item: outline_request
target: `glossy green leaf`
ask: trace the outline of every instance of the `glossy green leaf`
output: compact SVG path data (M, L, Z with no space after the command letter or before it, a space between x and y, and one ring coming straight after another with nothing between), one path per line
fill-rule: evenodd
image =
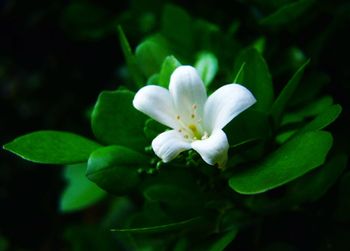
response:
M4 149L5 149L29 161L45 164L72 164L84 162L88 159L90 154L100 146L95 142L78 135L72 133L57 131L37 131L17 138L13 141L4 145Z
M342 110L342 109L340 105L334 105L330 106L326 109L314 119L301 129L298 133L303 133L309 131L320 130L324 128L336 120L336 119L340 114Z
M148 78L154 74L159 72L161 68L163 62L166 57L171 54L168 48L166 41L160 35L156 35L147 39L143 42L137 46L135 54L136 59L138 66L142 71L146 78Z
M269 111L273 101L273 89L271 76L268 69L267 65L264 59L260 53L256 49L252 48L248 48L240 52L237 57L235 61L235 65L234 76L238 76L237 75L241 68L242 73L239 75L241 76L238 83L243 85L249 89L253 94L258 102L254 106L256 110L265 112ZM245 62L245 64L242 70L242 66Z
M101 148L92 153L88 161L88 165L86 174L89 179L105 190L114 194L120 195L126 193L137 185L140 180L138 169L146 166L149 160L146 156L128 148L115 145Z
M299 17L314 3L314 0L299 0L286 5L277 10L276 12L264 18L260 21L260 24L272 27L282 27L298 18Z
M304 64L302 65L288 82L274 102L271 109L271 114L276 124L279 123L281 116L289 101L298 86L302 76L304 72L305 67L307 66L310 61L309 60Z
M194 217L189 219L172 223L161 225L145 227L135 228L114 229L112 229L111 230L111 231L118 232L139 233L152 233L168 231L175 230L182 228L185 228L193 225L197 223L201 220L201 217Z
M133 53L126 36L121 26L118 26L118 30L117 28L120 43L121 45L122 51L124 55L129 72L136 85L136 87L140 87L144 85L145 79L140 71L140 69L137 64L135 56Z
M317 131L315 132L308 132L297 136L293 138L267 157L260 163L244 171L236 173L230 178L229 183L230 187L237 192L243 194L254 194L261 193L282 185L301 176L324 163L326 156L332 145L332 136L329 132Z
M171 55L172 56L167 56L163 62L161 68L158 81L160 85L166 88L168 88L170 81L171 74L172 74L175 69L181 65L181 64L175 57Z
M123 145L134 149L143 150L146 142L143 132L144 125L146 118L143 114L135 109L132 104L134 93L127 90L119 90L115 91L105 91L100 94L92 114L92 129L96 137L104 143L109 144Z
M60 202L60 210L63 212L72 212L78 210L80 210L95 204L106 196L106 193L90 181L89 181L85 175L87 166L88 165L85 163L66 166L64 172L64 177L67 183L67 185L61 195Z
M196 64L195 62L195 67L201 77L201 78L206 86L210 86L209 85L215 77L216 74L218 70L218 61L215 55L209 52L201 52L197 57Z
M161 26L162 33L170 40L176 44L177 46L183 50L187 51L191 49L193 41L193 36L192 19L190 15L184 10L179 7L175 6L176 5L167 4L164 8L162 15Z

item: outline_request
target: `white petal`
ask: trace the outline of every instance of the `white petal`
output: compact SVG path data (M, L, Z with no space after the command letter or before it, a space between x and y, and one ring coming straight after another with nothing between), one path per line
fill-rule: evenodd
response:
M172 98L168 90L162 87L153 85L149 85L142 88L137 92L134 98L133 103L134 107L138 110L144 113L155 120L171 128L176 128L177 126L176 115L174 107L172 102Z
M256 100L252 94L248 89L241 85L237 84L229 84L223 86L214 92L208 99L205 105L204 112L204 118L206 130L210 132L216 130L221 129L225 126L235 117L240 113L248 108L254 104Z
M201 117L203 113L204 105L207 99L206 89L198 73L194 67L190 66L180 66L175 70L171 76L169 87L169 90L173 98L174 104L176 109L180 114L178 115L186 117L183 120L189 120L193 111L193 105L196 105L197 109L196 110L197 115Z
M224 168L227 161L227 157L229 146L229 144L225 133L221 130L217 130L212 133L208 139L203 140L199 140L192 142L192 148L199 153L204 161L210 165L213 165L218 164L219 168Z
M163 162L168 162L172 160L176 157L182 152L191 148L191 146L190 142L186 141L182 134L175 130L170 130L165 132L164 132L157 136L152 142L152 147L155 153L158 157L162 159Z

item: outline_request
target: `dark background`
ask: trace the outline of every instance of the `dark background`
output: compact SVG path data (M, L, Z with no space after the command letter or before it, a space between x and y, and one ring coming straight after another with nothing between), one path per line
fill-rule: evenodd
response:
M92 138L87 112L94 104L100 91L107 89L114 89L122 83L122 74L124 62L114 24L119 23L123 24L132 46L136 46L142 38L157 27L144 31L138 28L137 17L131 15L149 10L149 5L140 1L61 1L57 0L45 1L30 1L0 0L0 92L1 102L0 143L4 144L18 136L36 130L48 129L72 131ZM322 90L331 94L344 108L341 118L331 128L341 148L346 146L343 139L349 139L349 94L350 81L349 60L350 56L349 47L350 4L345 1L318 1L296 24L279 30L263 29L257 25L256 20L274 10L274 6L262 3L263 1L225 1L172 1L183 7L193 15L217 24L225 30L232 18L239 19L242 25L237 36L243 44L263 33L267 38L267 47L275 47L266 58L271 69L276 69L280 59L278 55L284 56L283 49L293 45L301 48L312 61L311 68L329 74L331 82ZM0 235L10 243L12 250L69 250L62 238L62 234L67 224L84 222L93 225L101 210L95 208L79 213L63 216L58 210L58 199L64 185L60 167L37 165L24 161L5 151L0 152ZM294 213L290 215L280 215L273 218L267 230L277 234L284 231L284 238L295 243L305 243L305 249L321 238L325 230L318 225L317 218L301 216ZM320 202L314 205L315 211L321 208L325 211L332 200L332 191ZM77 10L71 6L78 2L88 3L87 9ZM152 1L157 3L153 9L157 14L162 8L163 1ZM276 83L285 83L284 76L276 75ZM344 232L349 232L348 226L338 226ZM244 246L245 240L242 238L237 240ZM73 16L69 14L72 9L78 14ZM298 237L294 236L295 231L301 231ZM333 226L325 225L329 232ZM267 241L272 236L266 236Z

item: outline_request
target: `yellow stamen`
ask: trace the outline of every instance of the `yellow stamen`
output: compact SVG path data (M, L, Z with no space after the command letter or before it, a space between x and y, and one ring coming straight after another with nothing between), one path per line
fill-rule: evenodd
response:
M191 123L188 127L192 132L194 136L195 139L201 139L202 135L201 134L198 130L196 126L197 125L192 124Z

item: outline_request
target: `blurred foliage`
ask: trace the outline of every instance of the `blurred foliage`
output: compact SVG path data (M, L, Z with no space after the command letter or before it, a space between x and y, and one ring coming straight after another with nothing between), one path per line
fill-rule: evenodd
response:
M0 175L0 250L237 250L350 250L350 198L348 161L349 115L349 39L347 35L350 13L350 4L346 1L285 0L281 1L261 0L223 2L197 1L173 1L171 5L159 0L101 1L37 1L31 2L7 0L0 2L1 13L0 92L3 111L1 142L6 143L23 134L27 135L5 146L10 150L34 162L57 164L77 164L62 168L27 163L1 150ZM131 102L133 93L148 82L167 87L172 71L181 64L192 64L198 69L210 93L224 83L235 81L243 83L252 91L259 101L255 108L244 113L225 128L230 141L230 168L221 173L212 167L203 164L195 153L189 152L170 164L161 164L149 150L150 140L165 128L132 109ZM83 176L85 171L89 179L111 194L107 195ZM57 130L27 134L32 130ZM95 137L98 144L86 139ZM74 133L63 134L56 131L70 131Z

